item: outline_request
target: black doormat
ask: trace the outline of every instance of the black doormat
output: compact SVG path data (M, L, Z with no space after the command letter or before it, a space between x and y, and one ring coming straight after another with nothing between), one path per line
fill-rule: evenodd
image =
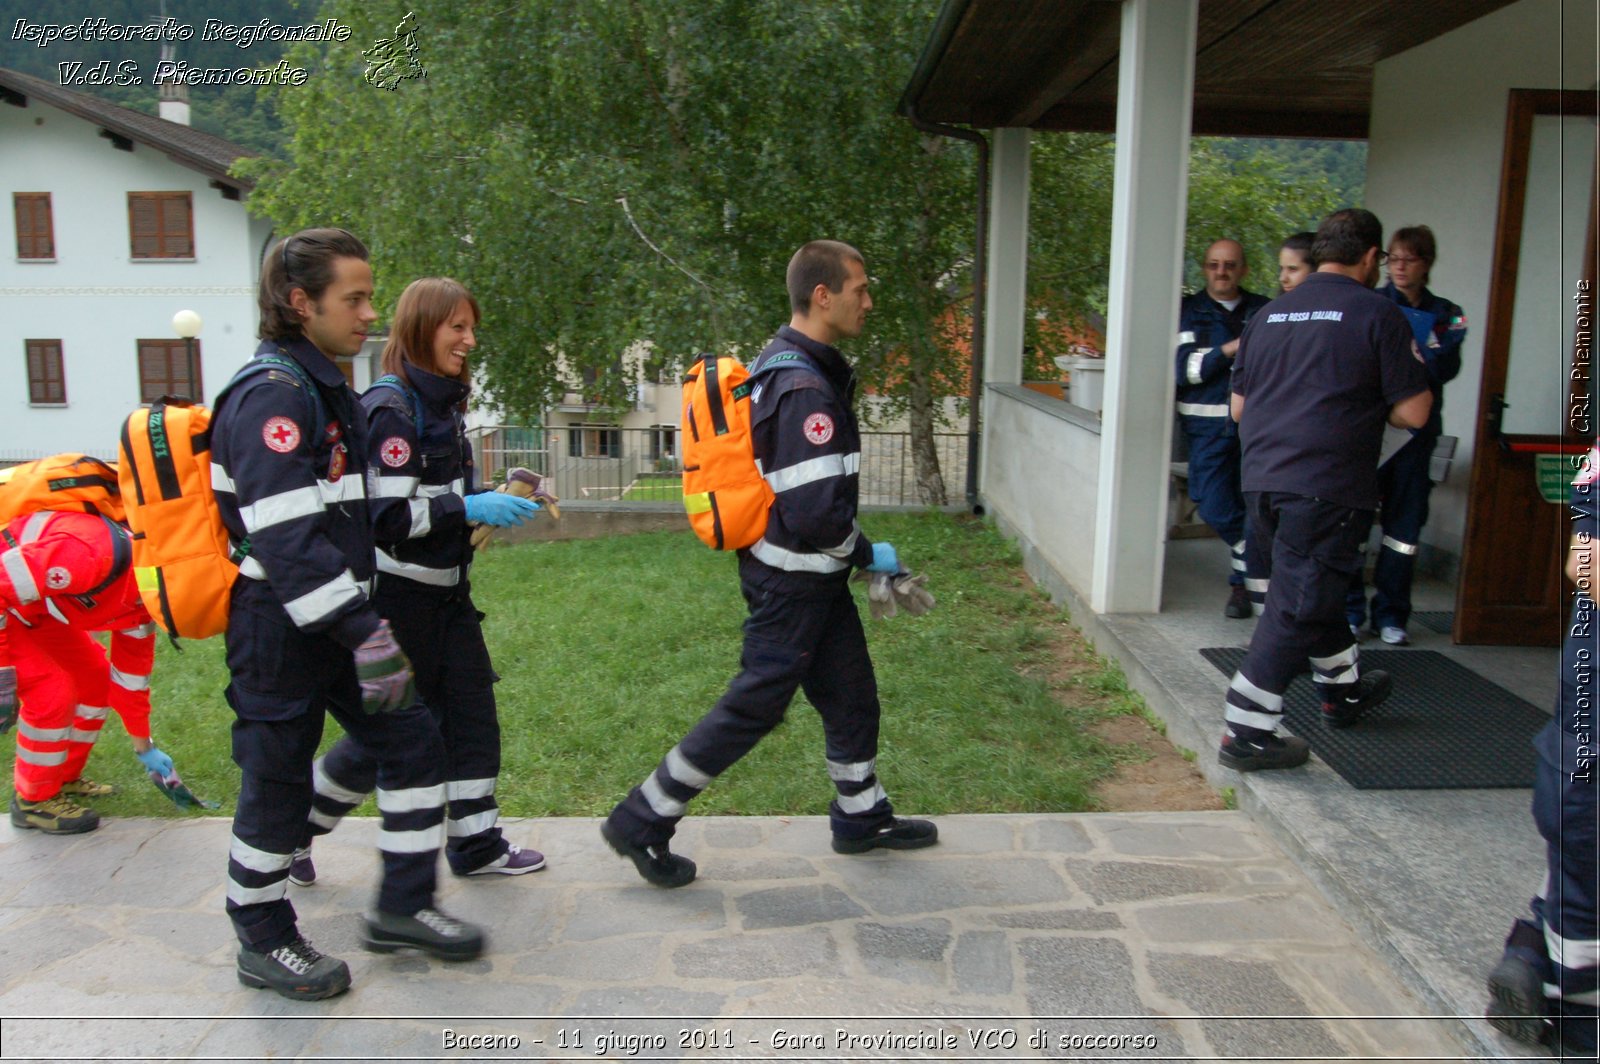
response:
M1320 702L1309 674L1298 675L1283 698L1288 729L1309 741L1312 750L1356 789L1471 789L1532 787L1536 756L1529 741L1550 718L1535 706L1437 652L1420 650L1363 650L1359 657L1362 670L1382 669L1393 675L1394 693L1352 728L1330 729L1321 721ZM1231 678L1246 652L1240 647L1204 648L1199 653Z
M1446 635L1452 634L1454 617L1454 611L1414 611L1411 615L1411 620L1434 632Z

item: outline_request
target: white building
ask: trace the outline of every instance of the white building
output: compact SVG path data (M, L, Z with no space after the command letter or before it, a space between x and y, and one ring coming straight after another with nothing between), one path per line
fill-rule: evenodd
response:
M257 268L272 234L269 221L248 217L243 201L251 185L227 172L248 150L187 126L187 103L163 99L162 110L180 122L142 114L0 67L0 202L10 233L0 272L0 460L21 460L67 450L114 457L121 424L129 411L159 394L189 394L188 350L171 323L177 310L195 310L204 325L194 347L199 398L208 400L255 349Z

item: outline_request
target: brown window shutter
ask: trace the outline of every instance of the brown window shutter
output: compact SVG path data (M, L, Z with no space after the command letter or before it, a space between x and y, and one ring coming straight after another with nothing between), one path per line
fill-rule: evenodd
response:
M29 388L29 402L37 404L64 404L66 400L61 344L59 340L35 340L25 340Z
M128 200L132 258L147 258L160 257L160 234L158 205L151 193L128 193Z
M193 258L192 212L189 193L176 193L163 197L162 226L163 253L167 257Z
M16 227L18 257L24 259L46 259L54 257L50 193L14 193L14 212Z

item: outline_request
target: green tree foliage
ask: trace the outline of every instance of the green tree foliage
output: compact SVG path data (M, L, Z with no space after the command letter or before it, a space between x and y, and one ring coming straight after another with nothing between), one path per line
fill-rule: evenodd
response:
M781 278L789 254L807 239L833 236L861 247L873 278L876 307L863 337L847 345L864 381L910 419L918 487L928 503L948 497L932 446L941 397L966 393L965 312L972 293L974 151L968 143L922 134L893 112L936 13L936 0L795 4L786 0L552 0L514 5L473 0L416 10L418 53L428 75L386 92L362 82L362 49L392 32L411 5L330 0L321 12L355 28L347 43L295 48L290 61L313 71L308 85L276 94L292 134L286 163L257 159L247 169L260 182L250 204L286 231L314 224L346 224L372 246L382 300L391 306L405 280L448 273L472 287L485 312L478 357L489 392L514 418L533 419L560 391L558 352L569 374L596 370L604 399L620 409L631 382L616 370L623 352L645 341L657 366L676 367L708 348L752 355L789 313ZM1034 165L1034 298L1041 307L1104 309L1112 151L1108 137L1041 135ZM1196 161L1197 216L1257 241L1283 230L1284 169L1269 162L1233 163L1200 151ZM1290 210L1309 209L1313 192Z

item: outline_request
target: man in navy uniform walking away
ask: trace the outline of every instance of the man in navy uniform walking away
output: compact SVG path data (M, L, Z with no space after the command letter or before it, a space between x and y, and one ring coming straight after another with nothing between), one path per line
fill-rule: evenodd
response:
M1229 413L1229 378L1244 328L1269 298L1243 290L1240 285L1248 270L1244 250L1236 240L1224 239L1213 242L1207 249L1202 264L1206 280L1204 290L1184 297L1181 303L1176 365L1178 415L1188 446L1188 488L1201 518L1223 539L1231 552L1230 593L1224 614L1231 618L1247 618L1252 612L1245 588L1245 562L1248 531L1245 506L1240 487L1240 450L1237 428Z
M802 689L823 720L828 774L837 790L829 810L835 852L858 855L876 848L911 849L934 845L938 833L932 822L897 818L876 773L880 709L875 678L857 608L847 582L852 568L893 574L901 567L892 545L868 540L856 523L861 440L853 408L855 372L833 344L860 335L872 303L861 253L837 241L813 241L796 252L786 270L792 317L752 365L757 372L769 359L784 358L786 368L763 376L750 397L754 455L775 495L763 538L738 553L741 589L748 606L740 671L719 701L610 814L600 830L608 844L657 887L680 887L694 880L695 863L670 851L669 842L688 802L781 722L797 689Z
M1305 763L1310 751L1304 738L1278 735L1284 691L1309 658L1326 726L1346 728L1389 695L1390 677L1380 670L1360 673L1357 644L1344 618L1345 591L1359 564L1359 545L1378 503L1377 469L1385 423L1409 429L1425 425L1432 400L1427 374L1405 317L1395 304L1372 291L1383 256L1381 224L1368 210L1345 209L1328 216L1319 228L1312 248L1318 271L1255 317L1242 337L1232 379L1232 412L1240 427L1243 487L1255 537L1252 549L1268 570L1264 609L1245 656L1228 689L1219 762L1240 771L1293 767Z

